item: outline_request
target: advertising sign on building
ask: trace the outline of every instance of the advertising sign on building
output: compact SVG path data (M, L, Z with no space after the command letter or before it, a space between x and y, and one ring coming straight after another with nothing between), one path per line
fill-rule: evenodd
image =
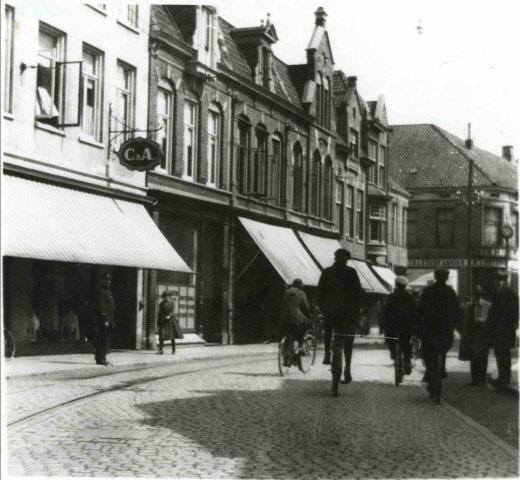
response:
M128 140L121 144L120 148L117 154L120 160L120 163L130 170L144 171L152 169L159 165L164 157L164 153L158 143L146 138L137 137Z

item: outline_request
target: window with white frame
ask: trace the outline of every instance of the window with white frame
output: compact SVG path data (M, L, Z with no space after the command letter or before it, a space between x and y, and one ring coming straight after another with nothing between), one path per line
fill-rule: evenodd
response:
M498 208L484 208L483 229L483 239L482 243L486 246L495 246L499 245L500 241L500 237L499 233L502 222L502 209Z
M118 129L125 130L131 130L135 128L135 86L136 72L135 68L118 60L117 68L116 87L116 109L115 113ZM129 132L121 135L117 140L119 144L133 135Z
M63 70L58 67L59 62L63 62L65 51L65 35L45 25L40 23L37 62L36 112L35 116L38 121L57 126L60 122L62 115L64 95L64 85Z
M3 69L4 79L4 111L8 113L13 113L13 108L12 102L13 96L13 63L14 41L14 7L5 4L3 32L4 31Z
M364 237L364 193L362 190L358 189L356 193L356 197L355 201L356 207L356 237L361 241Z
M354 235L354 216L353 212L354 200L354 187L350 185L347 185L346 206L346 234L351 237L355 236Z
M378 186L382 188L385 188L385 175L386 153L386 147L385 147L381 145L379 146L378 159Z
M173 93L170 89L159 87L157 91L157 126L158 130L156 139L163 151L164 155L158 168L159 168L167 173L171 173L173 150L173 123L174 101L174 97Z
M219 184L219 176L218 174L220 166L220 139L221 119L221 115L220 111L216 105L211 105L208 114L208 133L207 160L208 182L209 185L216 186Z
M345 226L344 219L344 183L340 181L336 181L335 203L336 207L336 212L335 216L339 232L343 235L344 233L344 224Z
M101 141L102 121L102 102L103 80L103 57L102 53L95 49L84 44L83 49L83 61L82 70L83 80L82 119L81 128L82 132L97 141Z
M195 175L197 152L197 137L198 107L197 102L185 98L184 107L184 150L183 154L184 164L183 176L187 179L194 180Z
M370 242L386 243L386 207L381 205L370 205L369 226L369 238Z

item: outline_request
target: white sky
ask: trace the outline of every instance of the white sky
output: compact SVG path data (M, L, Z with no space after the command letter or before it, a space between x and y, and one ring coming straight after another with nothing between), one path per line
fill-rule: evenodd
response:
M314 26L314 12L320 5L328 12L327 25L336 68L358 77L358 89L365 100L374 100L380 94L384 94L390 123L433 123L462 138L466 138L468 121L472 124L472 135L475 145L500 155L502 145L513 145L515 158L520 156L520 117L518 113L520 105L520 2L513 0L484 1L480 0L326 0L322 1L306 0L213 0L220 15L237 27L258 25L269 11L280 40L274 47L275 53L286 63L304 63L305 51ZM422 34L418 34L418 25L422 26Z

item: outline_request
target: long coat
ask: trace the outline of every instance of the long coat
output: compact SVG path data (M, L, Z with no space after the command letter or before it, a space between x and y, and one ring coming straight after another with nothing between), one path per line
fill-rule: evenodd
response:
M114 300L110 288L101 288L99 292L98 301L98 311L100 318L103 322L108 322L110 327L115 328L115 320L114 315L115 309L115 305Z
M173 320L175 303L168 300L168 299L164 299L159 303L158 322L158 326L162 331L165 339L170 339L175 338L175 325Z
M495 344L498 344L506 348L514 348L516 341L516 329L518 328L519 302L518 295L513 289L508 286L502 286L495 295L492 304L489 317L490 331Z
M416 320L416 302L412 295L403 289L392 292L388 297L382 313L385 335L390 337L397 336L411 336L413 326Z
M333 265L324 269L320 277L318 285L318 303L322 311L326 317L341 319L343 326L352 326L356 324L359 316L361 297L363 291L356 271L352 268L340 262L335 262Z
M282 301L281 315L284 322L287 323L303 326L310 316L310 310L307 298L305 292L297 287L291 286L284 293Z

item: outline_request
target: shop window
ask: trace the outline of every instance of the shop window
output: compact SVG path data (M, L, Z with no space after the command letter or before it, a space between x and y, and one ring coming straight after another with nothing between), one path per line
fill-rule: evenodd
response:
M323 216L328 220L332 220L332 205L333 173L332 162L329 156L325 160L325 164L323 178Z
M418 245L418 241L417 232L418 232L417 225L417 210L413 209L408 209L407 212L406 228L407 228L406 242L409 247L415 247Z
M500 241L499 231L502 223L502 210L497 208L485 208L484 211L483 239L483 245L488 246L495 246L499 245Z
M303 187L303 155L302 148L299 142L296 142L293 148L293 160L292 183L292 206L293 210L298 211L302 211Z
M211 104L208 114L208 134L207 157L208 184L212 186L217 186L219 182L220 157L221 131L221 114L219 108L215 105Z
M197 129L198 115L198 104L194 101L185 98L184 107L184 138L183 161L183 175L185 179L194 180L195 176L197 153L197 141L198 133Z
M84 45L83 50L83 64L82 68L83 80L83 98L82 123L81 128L83 133L97 141L101 142L102 120L102 103L103 81L103 54L90 46Z
M438 208L436 211L436 243L437 247L445 248L454 246L454 212L453 208Z
M159 87L157 93L157 127L158 129L156 138L163 151L164 155L158 168L170 174L172 169L173 151L174 111L174 95L172 90L170 89Z
M343 235L345 233L344 230L344 183L340 181L336 181L335 204L336 210L335 214L336 224L340 233Z
M311 214L315 216L320 216L320 191L321 163L321 157L318 151L315 151L313 155L311 173Z
M369 226L369 238L370 242L382 243L386 243L386 207L379 205L370 205Z
M11 114L13 111L12 101L13 97L13 63L14 41L14 8L9 5L5 5L4 18L4 24L3 28L4 34L4 51L3 49L4 56L3 61L4 87L4 111Z
M346 206L346 234L351 237L355 236L354 235L354 215L353 211L354 203L354 187L350 185L347 185Z
M364 236L364 193L362 190L358 189L356 193L356 197L355 201L356 205L356 227L357 229L356 236L359 240L363 240Z
M120 125L129 132L122 134L116 140L119 144L134 136L130 131L135 128L135 90L136 72L135 68L119 60L117 66L116 89L116 109L115 113L117 125Z

